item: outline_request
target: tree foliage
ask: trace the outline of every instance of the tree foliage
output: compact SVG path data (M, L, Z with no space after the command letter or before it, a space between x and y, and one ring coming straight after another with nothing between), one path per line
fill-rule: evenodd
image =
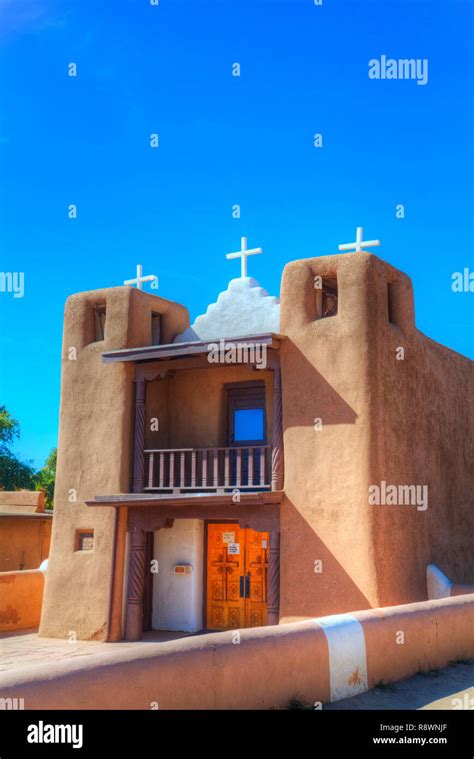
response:
M0 408L0 489L10 491L22 489L37 490L44 490L47 507L52 508L53 504L54 485L56 470L56 460L57 450L53 448L48 456L44 465L39 471L35 470L31 462L21 461L11 449L11 445L20 434L19 424L3 404Z
M47 508L53 508L54 489L56 473L57 455L57 448L53 448L47 458L43 467L38 472L36 476L36 489L41 490L45 493L46 504Z
M10 414L4 405L0 407L0 447L6 446L12 443L16 437L19 437L19 423Z

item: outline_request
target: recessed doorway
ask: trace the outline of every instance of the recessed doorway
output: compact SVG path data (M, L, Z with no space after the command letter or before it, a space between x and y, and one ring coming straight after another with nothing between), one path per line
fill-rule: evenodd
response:
M267 580L269 541L269 532L256 532L249 528L241 528L238 523L209 523L207 527L207 555L206 564L207 570L206 627L210 630L221 630L263 626L267 625Z

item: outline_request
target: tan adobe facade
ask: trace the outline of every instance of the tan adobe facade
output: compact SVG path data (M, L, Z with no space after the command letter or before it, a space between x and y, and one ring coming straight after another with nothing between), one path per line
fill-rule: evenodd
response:
M45 512L45 500L43 491L0 491L0 572L7 572L37 569L48 556L51 536L52 512Z
M472 466L473 458L473 362L425 337L415 326L413 292L409 278L372 254L360 252L290 262L283 271L280 305L248 277L232 280L226 292L191 326L185 307L127 286L76 294L67 299L64 324L59 447L52 543L39 635L102 640L139 640L146 629L197 631L260 626L427 599L426 566L433 562L456 583L474 583ZM390 503L390 488L397 487L402 503Z

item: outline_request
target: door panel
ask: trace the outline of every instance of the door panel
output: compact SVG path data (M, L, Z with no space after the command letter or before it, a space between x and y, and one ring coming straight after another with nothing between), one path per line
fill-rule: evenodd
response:
M208 527L207 569L207 629L234 629L248 627L263 626L267 624L267 562L269 542L269 534L240 528L238 524L211 524Z
M246 572L250 579L250 587L248 595L246 599L246 627L266 626L267 622L267 588L268 546L269 534L246 529Z
M208 524L207 591L207 629L236 629L244 626L245 614L245 599L240 596L240 578L244 573L244 552L245 530L240 530L239 525L219 524ZM239 553L230 553L236 550L235 546L238 546Z

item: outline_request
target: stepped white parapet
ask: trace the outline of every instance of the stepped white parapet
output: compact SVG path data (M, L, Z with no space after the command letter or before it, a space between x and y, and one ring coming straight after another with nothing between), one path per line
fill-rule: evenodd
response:
M270 295L259 284L256 280L250 277L240 277L230 281L227 290L219 294L216 302L209 305L205 314L197 317L193 325L175 338L174 343L196 340L210 340L222 338L228 338L273 332L278 334L280 327L280 307L278 298Z

